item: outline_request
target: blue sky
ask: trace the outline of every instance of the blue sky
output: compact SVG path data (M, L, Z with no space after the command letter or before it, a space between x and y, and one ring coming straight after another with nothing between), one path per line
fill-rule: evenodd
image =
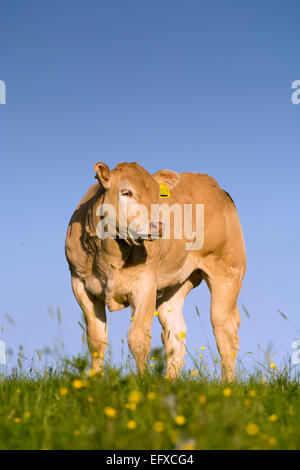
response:
M251 350L255 358L263 359L256 348L259 341L264 349L272 342L276 363L291 353L292 340L300 337L299 294L299 144L300 106L291 103L291 83L299 78L300 6L298 1L211 1L145 0L82 1L70 0L45 2L16 0L1 2L0 53L0 80L6 81L7 103L0 106L1 206L1 289L0 322L4 329L0 336L15 353L21 344L29 357L35 349L52 346L58 326L48 313L48 308L60 306L62 313L61 337L69 354L81 352L80 311L71 291L68 268L64 255L64 241L67 224L76 205L94 180L93 164L100 159L112 167L123 161L137 161L151 173L163 168L207 173L214 177L236 202L246 241L248 267L239 301L242 319L240 331L242 355ZM209 317L209 292L204 283L190 294L184 308L188 330L187 342L190 352L207 343L195 309L197 304L210 344L216 348ZM122 338L126 338L130 315L126 310L109 314L109 330L114 362L119 362ZM153 329L153 347L160 345L158 322L155 317ZM286 314L298 332L277 313L278 308ZM5 312L14 317L15 327L8 322ZM240 306L244 304L252 317L248 319Z

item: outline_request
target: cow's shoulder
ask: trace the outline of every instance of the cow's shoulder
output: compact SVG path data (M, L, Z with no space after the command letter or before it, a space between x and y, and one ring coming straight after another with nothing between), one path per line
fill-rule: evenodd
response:
M96 223L95 216L95 211L103 193L100 185L97 183L90 187L79 203L70 220L67 232L65 247L66 256L69 263L70 268L73 273L77 272L84 273L88 270L88 255L92 253L92 249L93 247L89 241L91 237L95 232Z

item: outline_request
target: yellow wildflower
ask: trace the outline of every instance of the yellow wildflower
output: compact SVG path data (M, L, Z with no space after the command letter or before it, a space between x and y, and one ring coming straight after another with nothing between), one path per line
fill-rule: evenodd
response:
M183 443L181 449L184 450L195 450L196 448L196 443L195 439L188 439L187 441Z
M193 376L197 376L198 375L198 371L194 369L194 370L191 371L191 373Z
M117 410L116 410L113 408L108 406L104 408L104 412L106 415L107 416L111 418L115 418L117 414Z
M250 423L250 424L246 426L246 433L251 436L257 435L259 431L259 429L257 425L253 423Z
M168 311L169 312L173 311L169 308Z
M93 397L89 396L88 396L87 400L89 401L87 402L93 403L94 401Z
M256 396L256 391L254 390L250 390L249 392L249 396L254 397Z
M158 432L162 432L164 429L164 424L160 421L158 421L154 423L153 426L154 431L160 433Z
M127 428L131 430L136 428L137 426L136 422L133 420L131 420L127 422Z
M245 406L249 406L251 402L250 401L248 398L245 398L244 403Z
M80 434L80 430L75 430L74 432L74 436L79 436Z
M68 393L68 389L66 387L62 387L61 389L60 387L60 395L63 396L67 395Z
M231 395L232 391L231 389L227 387L227 389L226 387L223 391L223 395L226 397L229 397Z
M93 377L98 373L94 370L96 369L91 368L93 369L91 369L88 371L88 375L91 379Z
M82 387L82 381L77 379L75 379L72 383L73 387L77 389L83 388Z
M157 311L159 310L155 311L153 315L156 316L160 315L159 314L159 311Z
M98 358L99 357L99 353L100 352L97 351L93 352L93 356L94 358Z
M147 396L148 399L150 400L154 400L156 398L156 394L153 392L149 392Z
M195 446L192 444L186 444L185 446L184 444L183 450L195 450Z
M154 364L150 364L149 367L154 367Z
M270 422L274 422L277 421L278 417L276 414L273 414L269 416L269 420Z
M199 357L202 358L203 358L203 354L200 354Z
M83 380L75 379L72 383L73 387L77 389L80 389L84 387L87 387L88 385L87 381Z
M127 403L126 405L125 403L125 408L132 410L130 411L135 411L136 409L136 403Z
M28 419L29 417L30 419L31 413L29 412L25 412L24 414L24 418Z
M142 396L141 392L137 391L132 391L131 393L130 391L129 398L129 402L132 403L139 403L141 401L142 397Z
M184 332L180 332L179 334L179 338L182 339L186 337L186 333Z
M201 350L205 350L205 346L203 346L202 345Z
M206 396L204 395L200 395L199 398L199 403L201 404L205 404L206 400Z
M272 446L276 445L277 440L276 439L275 437L270 437L269 441L269 445Z
M182 415L177 415L174 419L175 423L180 426L184 425L186 421L186 418Z
M276 367L275 363L271 363L268 365L272 368L275 368Z
M15 423L17 424L21 422L21 418L17 417L15 417L14 420Z

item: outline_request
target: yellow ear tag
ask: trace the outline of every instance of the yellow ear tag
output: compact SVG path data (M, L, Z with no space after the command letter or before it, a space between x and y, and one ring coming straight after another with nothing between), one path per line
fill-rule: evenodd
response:
M160 191L160 198L170 198L170 191L168 187L164 184L163 183L159 183Z

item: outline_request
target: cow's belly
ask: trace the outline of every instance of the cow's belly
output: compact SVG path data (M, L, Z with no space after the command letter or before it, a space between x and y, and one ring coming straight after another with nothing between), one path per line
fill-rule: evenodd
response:
M190 275L194 271L195 267L193 263L192 264L188 258L181 266L176 266L173 270L169 269L165 269L162 267L159 271L158 275L157 290L162 290L168 287L174 286L183 283Z
M145 276L149 276L149 272L145 266L137 265L117 270L111 269L100 277L92 276L85 280L85 286L90 293L98 297L103 298L110 311L120 310L126 307L130 304L130 298L135 291L138 280ZM182 283L188 278L195 268L193 259L185 253L178 250L175 257L170 251L160 262L158 266L152 264L151 268L155 271L153 280L156 291L162 291L168 287L174 286Z
M185 251L182 240L177 240L169 245L160 263L157 275L157 284L158 290L165 289L165 288L180 284L184 282L196 268L195 259L191 252Z

